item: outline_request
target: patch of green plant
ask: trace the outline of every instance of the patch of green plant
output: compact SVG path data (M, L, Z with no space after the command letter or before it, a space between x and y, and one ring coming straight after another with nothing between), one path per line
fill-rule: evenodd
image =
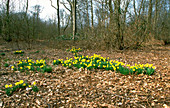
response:
M38 50L34 52L30 52L30 54L39 53L41 51Z
M38 92L39 90L37 86L36 87L36 82L32 82L34 83L31 85L26 82L23 81L23 80L19 80L21 81L17 82L13 85L14 84L8 84L10 85L6 84L5 86L5 90L7 95L10 96L15 92L19 91L19 89L23 89L27 88L27 87L31 89L35 92Z
M65 50L70 52L74 54L73 55L77 57L79 55L77 53L82 51L83 50L79 48L77 49L74 47L72 47L72 48Z
M135 64L135 66L132 66L128 64L125 64L122 62L110 60L109 58L103 57L100 55L93 54L95 55L88 57L90 56L85 56L81 55L77 56L80 48L78 49L74 48L66 50L69 51L75 55L73 56L75 57L71 58L66 57L66 60L61 59L55 60L53 61L53 65L57 65L61 64L62 66L70 68L75 67L79 69L80 68L85 69L83 68L87 68L89 70L98 69L102 69L114 71L119 72L122 74L126 75L133 74L142 74L152 75L155 71L155 67L151 64Z
M43 67L43 72L46 72L51 73L52 71L52 67L48 66L44 66L46 67Z
M42 59L40 60L33 61L33 60L28 58L25 60L19 60L17 64L18 65L11 66L11 69L15 71L17 70L21 72L33 71L36 72L34 71L44 72L42 73L47 72L49 73L52 72L52 67L51 67L47 65L46 66L46 61Z
M45 54L45 51L42 51L42 54Z
M38 50L36 51L35 52L35 53L39 53L41 51Z
M5 53L1 53L0 55L3 56L5 56Z
M53 65L58 65L62 62L59 60L54 60L53 63Z
M9 65L10 64L6 63L5 62L4 67L8 67Z
M4 59L5 62L9 61L8 57L7 59Z
M151 68L146 67L144 73L144 74L151 75L155 72L155 68L154 70L152 66Z
M14 54L23 54L25 52L21 50L16 50L18 51L14 51Z
M28 71L26 71L26 75L30 75L30 72Z
M71 58L66 57L66 60L61 59L53 60L53 65L60 65L60 64L64 67L71 68L75 67L78 69L82 68L83 69L91 70L95 69L103 69L108 71L109 70L121 73L122 74L127 75L132 74L130 75L137 74L145 74L150 75L154 74L155 70L155 66L154 66L151 64L136 64L132 66L129 64L125 64L125 63L113 60L110 60L109 57L103 57L100 55L95 54L92 56L87 56L79 55L77 54L81 51L83 51L79 48L71 47L73 48L66 50L68 51L72 53L73 53L74 56ZM40 60L33 61L33 60L28 58L25 60L19 60L17 64L17 65L12 66L11 69L15 71L18 70L22 72L27 71L31 71L29 70L36 72L34 71L44 72L42 73L46 72L51 73L53 69L52 68L51 66L46 64L46 61L42 59Z

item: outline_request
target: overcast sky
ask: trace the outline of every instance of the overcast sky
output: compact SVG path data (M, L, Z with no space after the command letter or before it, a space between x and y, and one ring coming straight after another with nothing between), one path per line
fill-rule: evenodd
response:
M31 0L29 1L30 5L29 3L31 9L32 6L38 5L42 6L42 12L40 13L40 17L44 19L52 18L54 15L55 17L56 11L51 5L51 4L50 0ZM51 0L53 1L53 4L56 8L57 2L57 0ZM60 4L60 8L63 8L62 4L61 6Z
M42 10L40 14L40 18L42 18L48 20L50 18L51 18L56 15L56 11L51 5L51 4L50 0L29 0L29 6L28 10L30 11L34 9L32 7L36 5L39 5L43 8L41 8ZM11 0L11 1L10 5L14 5L15 8L13 9L16 11L22 10L23 6L26 5L26 0ZM2 2L5 7L6 0L0 0L0 5ZM53 5L56 6L57 4L57 0L51 0L53 1ZM63 8L64 8L63 5L60 5L60 9Z
M51 4L50 0L30 0L29 3L30 6L29 7L30 9L29 10L33 9L30 7L37 5L43 6L42 7L42 12L40 13L40 17L44 19L48 19L51 18L56 15L56 11L51 5ZM53 5L56 6L57 4L57 0L51 0L53 1ZM62 4L61 6L60 4L60 8L63 8Z

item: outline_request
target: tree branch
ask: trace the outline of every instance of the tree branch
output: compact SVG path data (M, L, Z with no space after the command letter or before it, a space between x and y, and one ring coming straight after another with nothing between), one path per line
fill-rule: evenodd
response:
M64 28L64 33L67 28L69 24L70 20L70 16L69 16L67 24Z
M70 12L72 11L68 8L66 7L68 6L64 5L68 3L61 2L59 3L63 4L64 7Z
M50 0L51 4L52 7L57 10L57 8L52 4L52 0Z

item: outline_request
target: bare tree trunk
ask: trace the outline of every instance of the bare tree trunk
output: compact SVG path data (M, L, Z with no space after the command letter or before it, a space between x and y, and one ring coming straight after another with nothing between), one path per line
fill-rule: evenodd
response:
M27 37L28 47L28 49L31 49L31 43L30 36L30 32L29 21L27 16L29 3L29 0L27 0L26 4L26 8L25 17L27 28L26 26L27 30L26 33Z
M135 0L133 0L133 4L135 15L135 19L137 16L136 8L136 4Z
M158 13L158 0L156 0L155 3L155 11L154 24L154 29L155 37L157 38L158 37L157 34L158 33L157 30L157 25Z
M60 19L59 6L59 0L57 0L57 11L58 23L58 37L60 34Z
M124 47L123 42L123 36L121 34L121 26L120 25L121 21L120 17L121 15L121 11L120 6L121 0L114 1L116 2L116 12L117 26L117 35L116 35L118 42L118 48L119 50L123 50L123 45Z
M10 32L10 23L9 10L10 6L9 8L10 0L7 0L6 6L7 10L6 12L5 23L4 28L5 26L4 31L4 35L5 35L4 39L8 42L12 41L11 35Z
M87 18L87 26L89 29L89 11L88 13L89 9L88 0L86 2L86 6Z
M142 0L140 6L138 13L139 14L138 17L139 18L141 14L141 11L143 3L144 0Z
M101 26L105 28L105 24L104 13L104 1L102 0L101 3L102 1L101 5L102 3L102 12L101 19L102 25Z
M149 5L148 18L148 22L147 20L148 24L148 32L151 32L151 24L152 12L152 0L149 1Z
M113 23L113 9L112 4L112 0L109 0L109 5L110 17L110 24Z
M126 27L126 14L128 10L128 7L130 3L130 0L126 0L128 1L124 2L125 7L123 15L123 18L121 30L121 42L123 47L124 47L123 38L125 33Z
M57 10L57 14L58 22L58 37L60 34L60 13L59 10L60 12L59 5L60 0L57 0L57 8L53 5L52 0L50 0L51 4L52 7ZM64 4L64 6L65 6L65 5Z
M91 23L92 31L94 27L93 22L93 0L91 0Z
M76 22L76 2L78 1L74 0L73 1L73 5L72 3L73 7L72 5L73 11L72 9L73 21L73 40L75 40L75 36L77 31Z

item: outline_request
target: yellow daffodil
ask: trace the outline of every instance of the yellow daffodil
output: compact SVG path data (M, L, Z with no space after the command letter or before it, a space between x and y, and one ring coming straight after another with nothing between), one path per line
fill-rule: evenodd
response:
M12 84L10 84L9 86L11 89L12 85Z
M149 64L150 69L153 65L154 64Z
M32 62L29 58L28 62Z
M113 70L116 70L115 66L114 68L113 66Z
M36 63L40 62L38 61L40 60L36 60Z
M31 66L27 66L27 67L30 71L31 67Z
M156 69L156 67L154 66L151 68Z
M41 65L40 68L43 68L45 66Z
M6 88L8 88L10 86L6 84L5 87Z
M26 86L26 83L24 83L23 86Z
M33 85L36 85L36 82L34 80Z
M20 84L20 82L16 82L15 85L16 86Z
M25 81L22 80L20 80L20 84L21 84Z
M14 66L11 66L12 69L14 69Z
M23 67L20 67L20 69L23 69Z
M27 87L31 88L33 86L30 85Z
M128 67L130 67L130 64L125 65Z

